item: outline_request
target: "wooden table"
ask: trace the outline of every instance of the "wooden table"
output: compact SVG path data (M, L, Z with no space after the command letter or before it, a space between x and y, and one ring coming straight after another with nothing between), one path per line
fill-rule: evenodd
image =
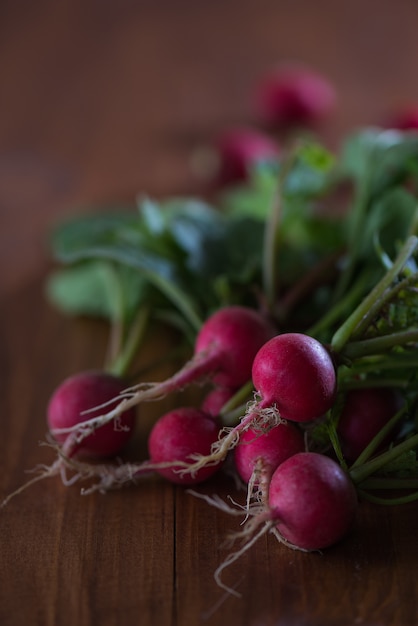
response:
M101 322L68 319L47 304L42 287L49 267L47 232L54 220L89 206L132 199L143 191L155 196L200 191L190 169L190 152L227 124L252 122L249 94L260 71L280 59L297 58L328 74L339 90L339 107L328 128L330 140L336 140L352 127L380 121L389 110L409 100L418 102L418 4L410 0L355 0L345 3L278 0L207 2L184 0L72 0L33 2L3 2L0 7L0 298L1 497L26 480L25 471L50 459L47 450L37 445L45 437L45 409L50 393L65 376L80 369L102 365L108 331ZM242 598L227 596L214 583L213 572L228 552L221 542L236 526L236 520L157 478L105 495L80 496L78 487L66 488L54 477L25 491L0 512L0 625L5 626L129 626L208 625L273 626L417 626L417 505L390 508L362 505L354 530L344 542L321 555L293 552L266 536L225 572L225 583L238 585ZM163 334L149 342L141 359L163 354L170 337ZM144 409L143 429L170 401ZM207 492L233 493L233 485L213 482Z

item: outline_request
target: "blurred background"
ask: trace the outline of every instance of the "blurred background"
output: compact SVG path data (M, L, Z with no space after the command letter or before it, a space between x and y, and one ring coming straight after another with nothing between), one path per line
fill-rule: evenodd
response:
M357 126L382 123L388 115L410 103L418 103L418 3L414 0L351 0L347 2L331 0L206 0L2 0L0 7L0 290L2 296L31 280L47 263L45 240L49 225L60 216L104 203L133 201L138 192L159 195L201 192L191 166L191 156L198 146L205 145L218 131L232 124L254 124L253 87L262 71L281 60L300 60L326 75L336 88L339 103L324 132L324 140L334 146L345 133Z

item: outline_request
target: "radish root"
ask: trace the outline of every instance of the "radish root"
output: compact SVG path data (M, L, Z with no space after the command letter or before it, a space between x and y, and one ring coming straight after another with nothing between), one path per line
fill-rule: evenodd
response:
M286 422L280 416L279 412L275 406L269 407L264 407L256 401L249 403L246 414L242 417L240 422L234 427L225 427L220 430L219 434L219 438L212 446L210 455L192 455L190 465L181 473L194 473L203 467L214 465L219 463L225 459L228 453L238 445L242 433L251 428L259 429L261 432L266 431L279 424Z

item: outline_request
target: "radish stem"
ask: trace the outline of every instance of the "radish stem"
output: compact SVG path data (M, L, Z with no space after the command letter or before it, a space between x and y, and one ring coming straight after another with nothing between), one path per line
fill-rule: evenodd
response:
M349 469L349 473L354 483L359 484L376 472L392 461L396 459L403 453L412 450L418 446L418 433L417 433L371 460L359 466L353 467Z
M372 306L375 306L378 301L380 303L378 309L385 301L384 294L403 269L410 257L417 249L418 241L418 237L412 236L406 240L391 268L375 286L363 300L360 304L334 334L330 344L335 353L341 353L344 347L354 332L359 324Z

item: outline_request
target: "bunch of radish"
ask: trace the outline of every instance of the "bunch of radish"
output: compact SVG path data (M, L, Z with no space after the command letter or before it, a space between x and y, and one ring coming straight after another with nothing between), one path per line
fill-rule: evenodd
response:
M81 493L103 492L155 475L176 485L191 487L209 480L216 474L231 472L246 495L245 504L235 509L218 498L191 492L225 511L246 516L237 537L245 540L243 547L229 555L214 574L219 585L235 593L221 581L222 571L268 531L288 547L306 551L321 550L342 540L354 524L360 497L368 480L378 468L418 445L417 434L397 444L400 425L410 406L396 386L366 386L361 370L353 388L345 388L341 370L367 348L349 342L381 297L387 299L391 281L384 279L380 291L376 287L327 344L309 333L282 330L276 323L261 294L259 310L241 305L225 305L209 315L196 334L192 357L175 373L164 381L127 384L121 375L103 370L85 371L64 380L53 393L47 408L48 441L57 454L55 462L5 499L4 503L29 485L48 476L60 475L64 485L90 481ZM281 140L302 128L311 130L332 115L336 99L335 89L325 77L295 62L274 68L263 76L254 90L256 124L225 129L213 142L217 168L214 178L215 186L224 187L247 182L254 167L263 162L275 162L281 158ZM148 433L148 458L133 462L124 460L125 449L133 442L136 421L141 419L143 405L181 392L191 385L199 385L206 391L199 406L180 406L162 414ZM400 280L402 270L418 247L415 239L393 264L391 280ZM416 110L395 120L398 127L416 127ZM326 444L320 450L313 434L323 426L328 428ZM417 333L402 339L405 343L418 341Z

